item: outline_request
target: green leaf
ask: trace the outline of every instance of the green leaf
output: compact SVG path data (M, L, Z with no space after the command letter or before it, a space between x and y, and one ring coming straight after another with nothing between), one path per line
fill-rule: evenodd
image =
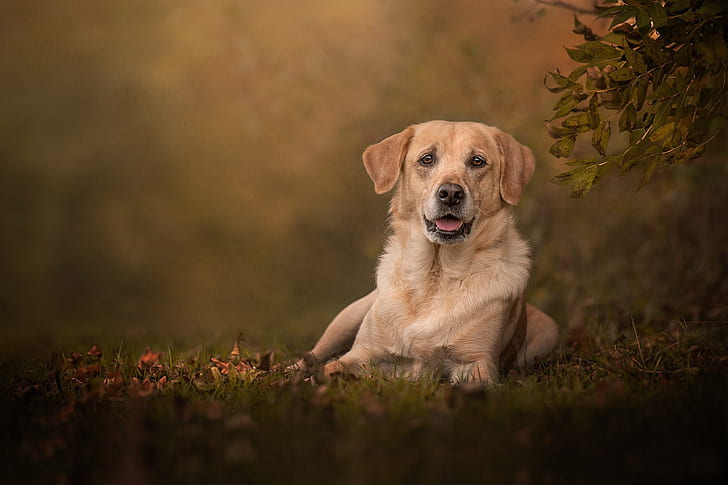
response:
M544 85L550 92L555 93L560 92L564 90L568 87L570 83L568 78L560 74L558 70L548 73L552 78L556 84L556 87L550 88L546 83L547 78L544 78Z
M578 101L570 91L564 94L554 106L555 112L550 120L551 121L564 116L571 112L573 108L579 104L579 99Z
M587 119L587 124L590 129L596 129L599 124L600 120L598 98L596 94L594 94L591 99L586 113Z
M559 174L553 178L553 182L561 185L572 184L573 186L571 197L577 198L582 196L591 190L593 186L608 170L610 164L602 162L589 165L580 166L564 173Z
M559 140L550 147L549 152L554 156L558 158L563 158L569 156L573 150L575 144L576 136L570 136Z
M573 49L566 48L566 50L570 57L577 62L594 64L595 63L613 59L619 59L621 56L621 52L613 46L597 41L587 41Z
M625 85L621 91L620 100L620 104L617 110L622 110L631 100L634 94L636 86L634 82L630 82Z
M663 100L675 96L678 92L673 85L673 83L667 81L659 84L647 98L647 100L653 101L656 100Z
M611 90L606 92L600 93L600 104L607 109L612 110L616 110L621 109L623 96L621 91L617 90Z
M723 36L719 35L711 35L707 40L716 57L724 61L728 60L728 46Z
M681 66L690 66L693 62L695 53L693 48L689 45L683 45L676 53L674 56L675 63Z
M668 15L674 15L678 13L682 12L686 10L690 7L691 0L674 0L670 2L667 2L666 8Z
M641 8L637 8L635 11L635 18L638 30L642 33L645 34L649 33L652 28L650 14L646 11Z
M611 123L608 121L602 121L594 132L592 138L592 144L599 153L604 156L606 154L606 150L611 134Z
M724 13L728 13L728 7L725 2L717 1L710 2L706 0L701 7L697 9L697 13L710 17L717 16Z
M549 136L555 139L559 139L568 136L575 136L576 132L573 128L569 128L557 127L550 123L546 123L547 133L548 131Z
M646 97L649 84L649 80L647 76L643 76L638 79L635 83L635 108L637 111L641 110L644 104Z
M637 52L629 45L625 39L622 45L624 52L626 58L629 66L637 73L643 73L647 71L648 67L646 63L641 54Z
M587 132L590 127L590 121L589 116L585 113L581 113L574 116L568 117L561 122L563 128L579 128L583 127L587 128Z
M615 7L612 7L602 12L601 16L614 16L609 28L611 29L615 26L622 23L635 16L635 8L626 6L619 6Z
M620 132L631 130L635 125L637 116L636 115L636 111L632 103L626 105L623 111L619 121L619 128Z
M555 104L552 109L554 110L558 110L563 107L576 101L572 92L568 92L564 94L563 94L560 98Z
M674 130L675 125L674 121L670 121L652 130L649 139L654 143L664 142L661 144L665 145L665 141L668 137L672 137Z
M645 53L648 57L652 59L653 63L659 65L663 64L668 61L667 53L662 51L662 38L654 39L648 36L645 36L642 43Z
M714 97L713 90L710 88L706 88L701 90L698 101L697 107L702 109L707 107L709 103Z
M647 184L651 179L657 168L660 159L660 155L654 155L646 159L645 168L640 184L640 188Z
M613 80L619 82L623 82L632 80L635 76L634 72L628 68L620 68L616 70L609 73L609 77Z
M583 65L576 68L570 73L568 77L569 81L574 82L575 82L582 76L583 76L587 69L587 68L588 67Z
M664 7L658 2L650 2L648 5L648 12L650 17L652 21L653 27L656 29L663 27L667 24L667 13Z
M611 32L606 35L600 39L603 43L604 42L617 45L622 45L626 38L625 34L621 33Z

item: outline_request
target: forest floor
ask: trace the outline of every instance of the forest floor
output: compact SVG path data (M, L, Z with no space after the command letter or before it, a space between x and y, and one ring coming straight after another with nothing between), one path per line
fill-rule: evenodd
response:
M725 483L728 472L728 322L687 322L683 320L660 324L628 323L620 332L610 325L572 328L555 354L524 373L512 373L492 390L470 385L455 386L427 379L414 382L377 376L358 379L324 378L285 371L286 350L250 354L239 341L201 347L149 348L145 342L100 341L92 347L31 352L18 348L4 352L0 365L2 438L0 452L6 461L6 483L195 483L234 479L238 483L579 483Z

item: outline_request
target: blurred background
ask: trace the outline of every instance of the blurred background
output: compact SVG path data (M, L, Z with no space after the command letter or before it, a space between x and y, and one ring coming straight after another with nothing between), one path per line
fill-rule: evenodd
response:
M546 71L573 67L562 47L582 42L572 31L573 12L543 7L532 0L334 1L93 1L5 0L0 25L0 320L5 343L41 336L51 342L80 335L164 335L171 339L232 339L240 330L252 346L285 345L296 351L310 346L339 309L373 288L373 272L386 229L387 196L376 196L360 161L363 149L409 124L434 119L483 121L508 131L537 154L537 171L517 212L518 226L534 247L535 264L529 299L557 318L563 329L584 323L725 319L728 315L725 138L715 143L703 161L672 169L638 192L638 176L606 180L583 200L568 199L569 189L548 182L564 166L548 154L549 141L543 125L558 97L542 87ZM606 27L582 14L580 19L602 33Z

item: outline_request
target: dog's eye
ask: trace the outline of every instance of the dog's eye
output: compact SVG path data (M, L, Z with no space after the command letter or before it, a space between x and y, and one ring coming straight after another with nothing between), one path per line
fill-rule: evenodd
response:
M471 160L470 162L471 166L476 167L482 167L488 164L485 158L480 156L474 156Z
M424 166L428 166L432 164L434 160L432 154L426 154L421 157L418 161L419 164Z

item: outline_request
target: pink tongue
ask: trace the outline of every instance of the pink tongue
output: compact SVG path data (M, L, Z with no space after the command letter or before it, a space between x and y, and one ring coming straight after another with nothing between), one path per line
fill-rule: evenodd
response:
M443 231L449 232L453 232L458 230L462 226L462 221L454 218L440 218L435 221L437 228Z

